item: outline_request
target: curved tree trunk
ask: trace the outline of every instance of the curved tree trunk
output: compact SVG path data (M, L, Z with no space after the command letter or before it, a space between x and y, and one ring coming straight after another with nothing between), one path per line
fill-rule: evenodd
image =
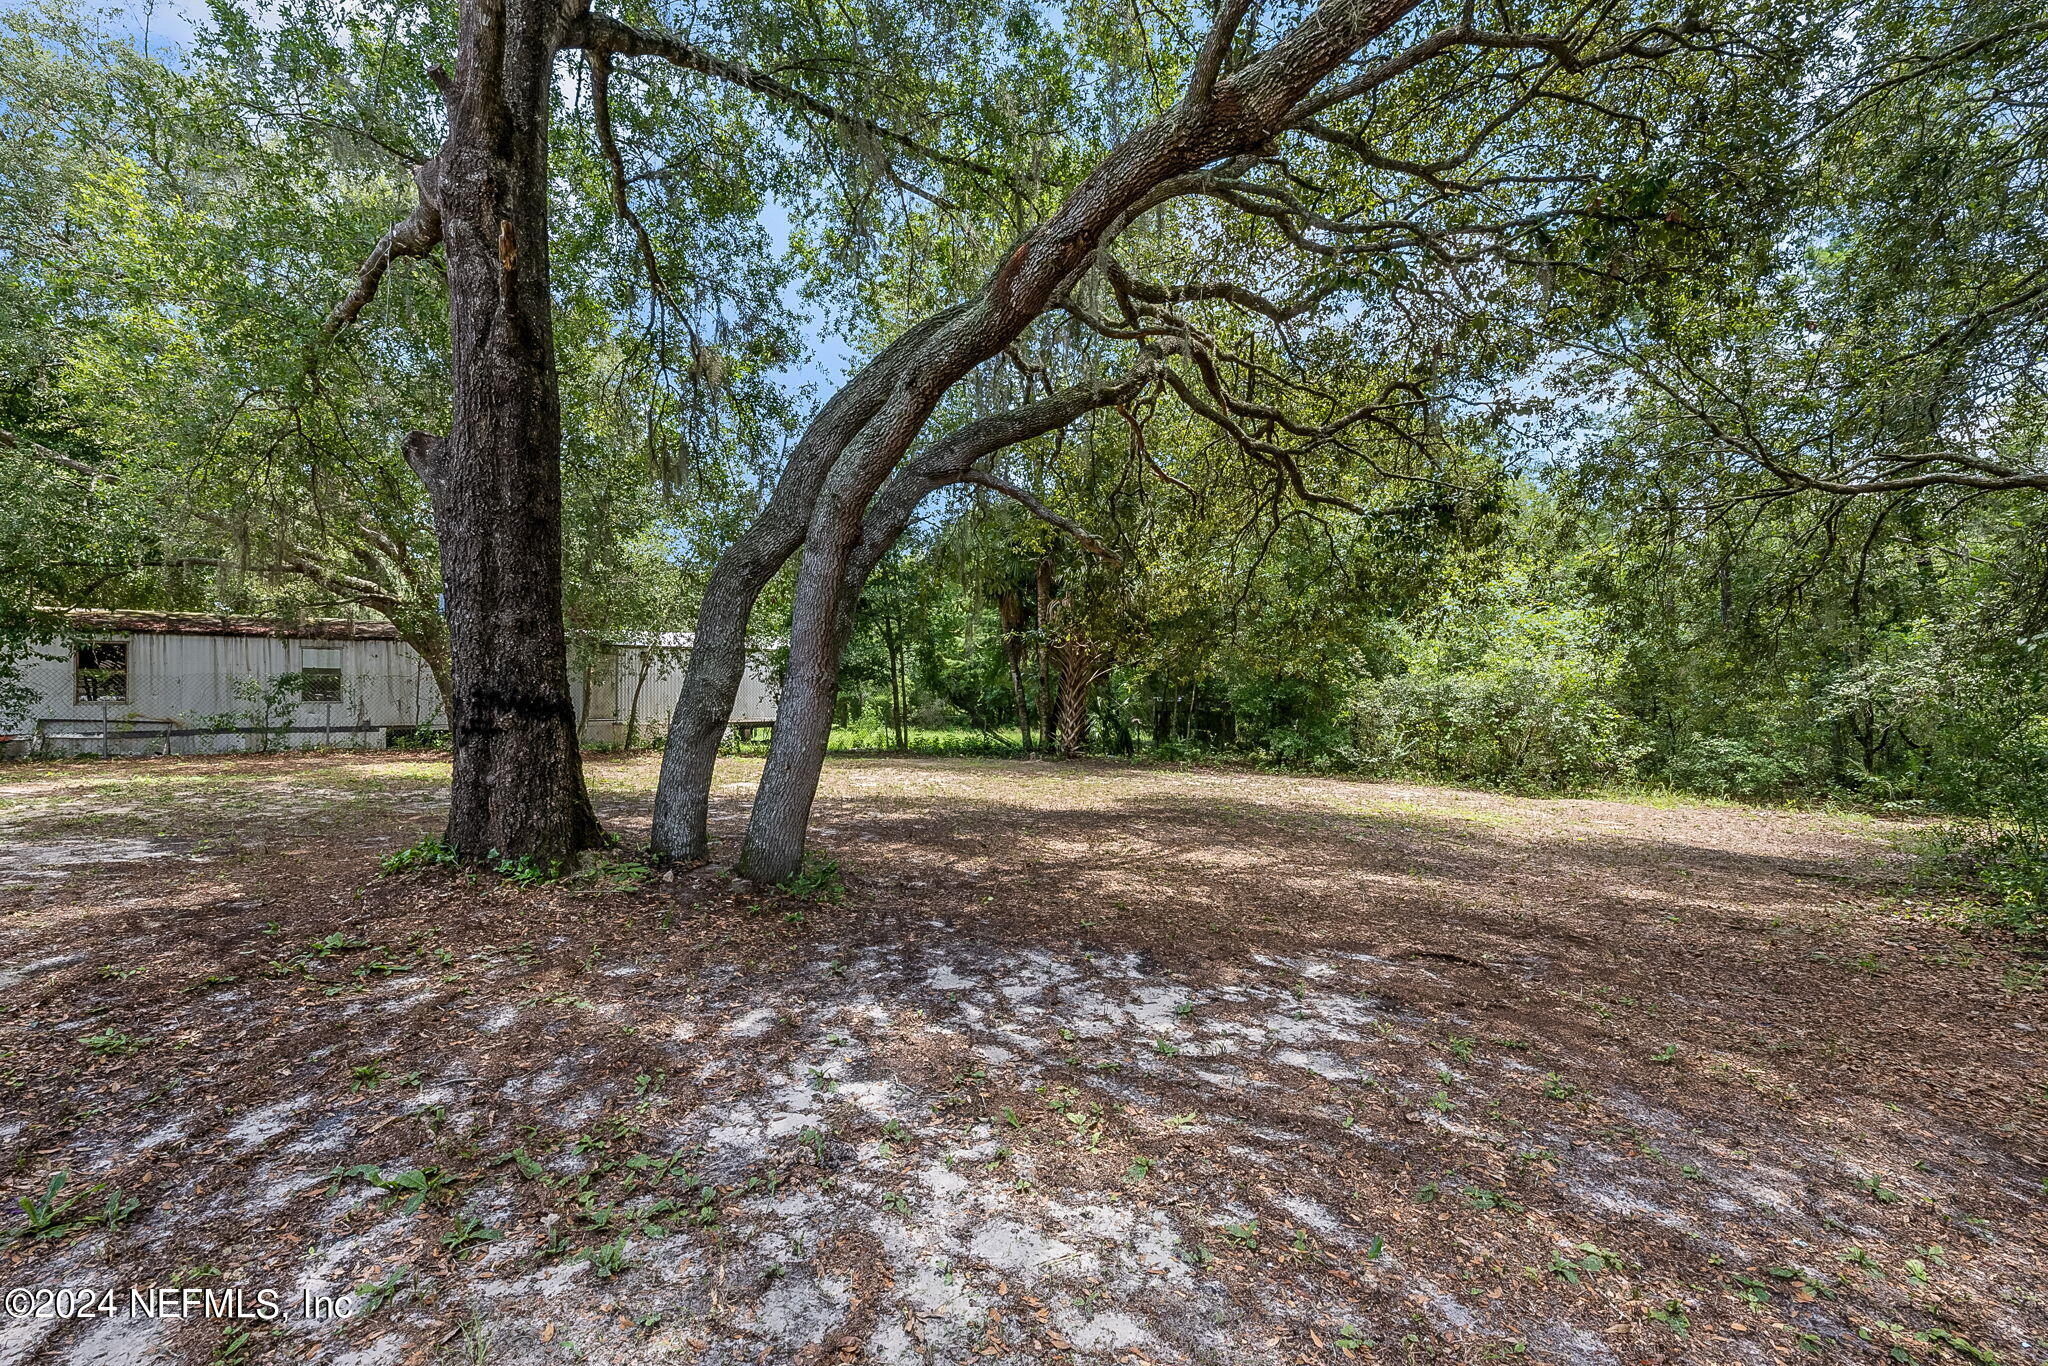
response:
M794 875L801 866L808 820L829 739L840 655L836 605L837 590L845 563L844 551L838 556L807 553L799 577L799 613L792 627L788 668L766 764L751 813L738 871L756 882L780 882ZM829 593L833 601L822 605L817 600Z
M1097 538L1018 489L973 467L992 452L1056 429L1088 411L1123 400L1140 387L1150 372L1143 367L1116 382L1078 385L1034 403L971 423L949 434L889 480L877 496L862 488L834 487L821 499L800 571L783 701L749 826L740 872L756 881L784 881L801 867L807 822L824 759L835 700L838 667L854 625L859 598L870 575L907 528L920 501L935 489L957 482L975 482L1010 495L1097 554L1115 559ZM899 420L923 422L922 416L906 411Z
M842 646L842 590L861 532L868 501L950 383L927 379L899 387L851 447L825 483L808 526L797 581L783 693L739 865L742 875L759 882L780 882L794 875L801 865L807 824L829 737Z
M656 796L651 838L656 855L693 862L708 856L708 797L718 752L746 666L747 622L760 592L803 543L814 504L836 458L888 400L902 371L921 355L931 335L963 310L953 307L908 330L827 403L803 434L762 513L718 560L701 602L684 681L671 718Z
M447 94L451 130L428 181L443 230L450 288L453 386L452 428L448 440L414 437L407 452L430 492L440 544L453 670L450 716L454 750L447 844L465 860L529 857L553 864L604 841L582 781L562 624L560 418L552 334L548 252L547 145L552 59L568 16L547 0L477 0L462 7L457 70Z
M665 742L653 816L652 846L657 856L696 861L708 855L708 801L715 762L746 667L746 627L755 598L801 539L800 534L775 536L750 531L747 536L764 542L757 552L739 561L729 554L720 561L703 598L683 684L674 707Z
M1122 141L1021 241L973 298L914 327L867 366L829 402L790 455L760 524L773 522L757 543L751 533L733 553L775 568L796 549L775 541L800 519L805 556L798 589L799 624L792 630L789 677L741 865L751 878L777 881L796 871L829 723L837 671L837 591L866 505L911 447L937 403L954 384L1015 340L1093 268L1097 251L1146 209L1198 188L1202 168L1257 149L1310 112L1309 93L1368 39L1386 31L1416 0L1324 0L1285 35L1227 77L1219 74L1245 7L1225 8L1197 60L1186 99ZM766 577L736 575L715 609L709 597L699 623L720 633L720 658L700 647L677 708L679 749L671 758L681 788L657 800L656 841L659 852L695 858L704 850L703 822L717 738L739 676L746 614Z

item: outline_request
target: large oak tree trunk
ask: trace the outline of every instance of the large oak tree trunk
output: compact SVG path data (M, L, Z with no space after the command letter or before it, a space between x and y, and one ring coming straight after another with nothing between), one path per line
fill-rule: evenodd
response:
M450 705L454 755L447 843L463 859L530 857L551 865L605 841L584 789L569 683L562 621L560 417L552 334L548 252L547 143L552 58L567 16L548 0L475 0L462 7L457 72L447 93L451 128L433 177L447 256L451 308L453 395L451 435L444 441L415 437L407 451L430 492L440 545L453 669Z

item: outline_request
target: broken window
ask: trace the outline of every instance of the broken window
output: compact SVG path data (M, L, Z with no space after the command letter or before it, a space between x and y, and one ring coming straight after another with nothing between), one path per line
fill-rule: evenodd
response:
M75 701L80 703L97 702L125 702L128 698L128 647L127 642L78 644L75 659Z

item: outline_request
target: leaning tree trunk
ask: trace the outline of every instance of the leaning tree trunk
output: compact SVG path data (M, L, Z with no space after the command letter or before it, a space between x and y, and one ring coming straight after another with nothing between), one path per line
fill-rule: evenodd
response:
M407 451L430 493L440 545L452 657L453 774L446 842L462 859L533 858L551 865L605 841L586 794L580 766L562 623L560 417L552 334L548 252L547 143L552 58L566 18L559 7L536 0L475 0L462 6L456 74L447 92L451 128L431 178L444 234L451 312L453 391L452 428L446 441L414 436Z
M793 551L801 530L775 538L765 552L744 557L730 553L716 567L702 603L685 674L665 740L653 818L652 847L660 857L699 861L708 855L708 806L713 770L746 666L746 627L754 601L788 553L777 553L785 539Z
M1041 504L1034 496L975 466L977 461L1005 447L1058 428L1088 410L1121 400L1145 381L1143 370L1114 383L1081 385L957 429L889 479L870 504L869 487L836 476L825 491L807 537L792 617L790 661L783 703L749 827L740 871L756 881L780 881L801 867L806 824L824 758L839 664L854 628L858 602L870 575L906 530L920 501L931 491L958 482L976 483L1005 493L1097 555L1114 560L1114 553L1084 528ZM895 414L900 423L924 421L913 394Z
M805 431L762 513L717 561L701 602L687 666L666 739L653 816L652 847L663 858L691 861L707 858L709 793L718 752L746 666L747 624L758 594L803 543L815 501L832 464L817 452L837 453L885 403L909 362L922 358L922 343L962 310L956 307L939 313L907 331L830 400Z
M825 482L803 539L805 549L797 577L784 690L739 864L741 874L756 882L780 882L794 875L801 866L809 815L825 756L844 642L842 590L862 536L862 519L879 477L869 482L873 464L907 446L948 384L925 379L922 385L906 385L893 395L853 459Z
M729 553L774 569L796 549L775 544L814 496L818 512L804 520L797 611L814 619L792 630L787 684L740 866L755 880L779 880L797 869L830 719L839 660L821 654L836 645L836 588L866 503L910 449L943 394L983 362L999 354L1084 277L1100 247L1147 208L1198 188L1183 176L1263 146L1310 112L1306 99L1319 82L1414 6L1415 0L1324 0L1284 36L1227 76L1220 71L1245 8L1226 8L1197 60L1186 99L1118 144L1012 251L975 297L912 327L836 394L792 451L761 519ZM698 651L677 708L677 726L692 725L657 798L656 850L685 857L700 852L722 700L729 707L740 661L704 654L707 620L728 637L741 632L760 585L737 573L725 598L700 610ZM816 562L830 578L803 595ZM737 654L729 639L721 654Z
M843 534L838 539L807 550L799 571L784 687L764 769L753 806L739 866L742 875L757 882L782 882L801 868L809 816L823 762L836 696L841 647L837 594L850 548ZM857 525L859 508L851 509Z

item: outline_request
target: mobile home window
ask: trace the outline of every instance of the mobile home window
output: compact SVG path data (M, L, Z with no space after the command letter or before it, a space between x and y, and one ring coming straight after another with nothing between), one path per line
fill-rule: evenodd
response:
M128 646L126 642L81 644L76 647L74 675L75 683L75 701L80 703L95 702L125 702L128 697Z
M341 650L329 648L302 648L300 652L301 694L305 702L336 702L342 700Z

